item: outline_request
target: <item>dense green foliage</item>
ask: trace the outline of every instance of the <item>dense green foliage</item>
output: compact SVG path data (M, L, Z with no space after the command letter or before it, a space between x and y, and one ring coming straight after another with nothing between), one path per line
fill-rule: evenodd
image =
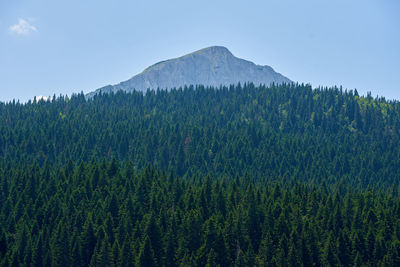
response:
M398 194L400 167L400 103L379 98L361 97L355 92L336 88L312 90L308 85L284 85L267 87L248 85L217 89L200 87L142 93L99 95L87 101L83 94L25 103L0 103L0 266L249 266L387 266L400 265L400 198Z
M318 183L325 178L330 184L342 180L364 188L371 184L393 185L400 172L400 104L369 97L361 98L350 92L342 92L338 89L313 90L308 86L280 86L269 88L255 88L251 85L217 90L203 88L180 90L127 94L105 95L86 101L83 94L74 96L70 99L59 98L51 102L42 101L25 104L0 104L0 157L13 164L23 164L48 161L52 164L63 165L70 159L75 161L116 157L119 161L129 159L140 169L149 164L164 170L173 170L178 176L191 175L198 173L234 176L248 173L257 178L272 180L298 180Z
M182 179L148 168L137 174L129 162L121 169L115 160L110 162L91 163L74 166L71 161L66 167L52 171L47 165L42 168L33 166L17 170L11 168L3 171L1 197L2 204L1 218L1 253L4 265L57 266L110 266L114 265L127 266L219 266L306 266L351 265L358 263L400 265L400 202L392 194L378 195L371 192L355 193L348 191L342 196L337 192L329 194L324 187L309 187L297 184L289 190L284 189L278 184L269 185L262 182L256 182L247 177L231 180L204 178Z

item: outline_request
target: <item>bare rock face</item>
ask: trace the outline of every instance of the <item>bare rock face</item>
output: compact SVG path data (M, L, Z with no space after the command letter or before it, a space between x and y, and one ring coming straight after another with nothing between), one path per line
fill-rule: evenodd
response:
M278 84L285 83L291 83L291 80L276 72L269 66L263 66L235 57L227 48L219 46L212 46L186 55L181 57L160 62L149 67L139 74L128 80L115 85L108 85L88 94L89 97L100 92L115 92L119 90L130 91L145 91L148 89L166 89L177 88L192 85L200 85L217 87L240 83L252 82L256 85L264 84L267 85L274 83Z

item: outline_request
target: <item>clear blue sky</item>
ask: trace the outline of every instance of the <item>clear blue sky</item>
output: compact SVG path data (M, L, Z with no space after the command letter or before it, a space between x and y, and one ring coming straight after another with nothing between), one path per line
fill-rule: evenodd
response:
M0 0L0 101L8 101L14 98L25 101L36 95L70 94L81 91L88 92L108 84L114 84L127 79L156 62L178 56L212 45L226 46L235 55L262 65L269 65L292 80L324 86L339 85L351 89L357 88L360 93L371 91L373 96L379 95L400 100L400 1L392 0L286 1L282 0L268 1L190 1L186 0L152 1L84 1L16 0L10 1Z

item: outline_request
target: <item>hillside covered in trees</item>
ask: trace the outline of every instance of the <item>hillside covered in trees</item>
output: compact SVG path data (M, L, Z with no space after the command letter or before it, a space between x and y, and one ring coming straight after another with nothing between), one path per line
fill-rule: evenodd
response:
M5 266L299 266L400 266L400 199L398 194L400 169L400 103L370 96L360 97L356 91L345 91L340 88L321 88L313 90L310 86L297 84L260 87L247 84L221 88L187 87L180 89L98 95L87 100L83 94L25 103L0 103L0 265Z

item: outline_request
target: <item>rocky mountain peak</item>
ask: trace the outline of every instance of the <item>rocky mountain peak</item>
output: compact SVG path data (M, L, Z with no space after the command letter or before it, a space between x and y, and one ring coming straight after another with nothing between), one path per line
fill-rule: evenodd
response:
M226 47L220 46L211 46L180 57L159 62L147 68L141 73L128 80L115 85L109 85L99 89L87 95L90 97L99 92L115 92L119 90L130 91L144 91L148 89L169 89L182 87L192 85L200 85L217 87L222 86L226 86L239 83L252 82L256 85L264 84L268 85L272 83L290 83L291 81L284 76L274 71L271 67L258 65L248 61L235 57Z

